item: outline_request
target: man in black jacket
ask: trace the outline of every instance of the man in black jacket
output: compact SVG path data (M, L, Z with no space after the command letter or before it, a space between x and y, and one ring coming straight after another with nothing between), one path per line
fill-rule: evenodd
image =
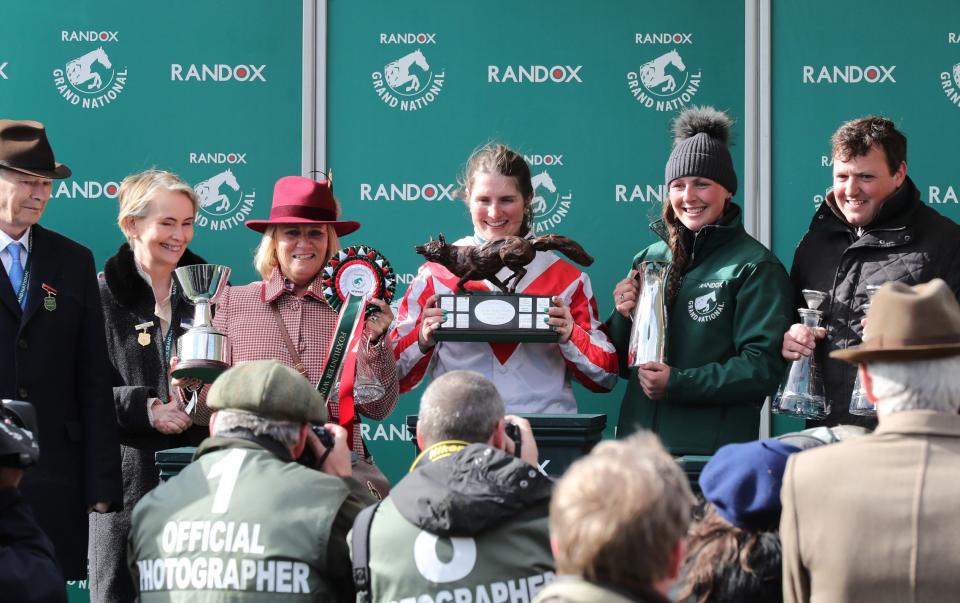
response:
M30 508L18 488L26 468L35 464L39 457L39 448L33 434L37 431L32 408L23 414L10 410L5 403L0 410L0 594L2 600L26 603L67 603L64 579L58 567L52 544L36 522ZM29 405L22 402L15 402L22 408Z
M68 166L56 162L43 123L0 119L0 264L0 397L29 401L35 406L43 455L38 465L23 478L20 490L53 545L64 577L70 581L86 577L89 511L104 512L118 509L122 503L120 455L103 318L93 257L89 249L38 224L52 193L53 180L71 176Z
M944 279L955 293L960 295L960 226L924 204L916 187L907 174L907 141L890 120L875 115L846 122L832 136L833 164L833 188L815 215L795 254L791 271L798 307L804 307L800 290L812 288L828 295L820 309L824 311L823 327L813 330L796 323L784 334L782 355L790 361L815 352L821 367L830 413L826 420L815 424L857 424L872 428L876 426L876 418L849 415L848 409L857 367L829 357L829 352L859 345L862 339L867 287L893 281L914 285L938 278Z

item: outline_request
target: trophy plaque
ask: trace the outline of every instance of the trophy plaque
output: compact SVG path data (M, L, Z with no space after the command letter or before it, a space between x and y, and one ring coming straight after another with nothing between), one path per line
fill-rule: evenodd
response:
M440 294L437 299L438 306L447 312L447 321L433 333L436 341L516 341L549 343L557 341L558 336L545 321L552 297L490 292L472 292L464 294Z
M225 266L210 264L200 264L177 268L174 273L180 286L183 297L195 306L193 326L178 339L177 347L180 360L172 376L176 378L195 378L210 384L224 371L229 367L230 350L228 338L213 327L211 307L227 285L231 269Z
M428 260L442 265L460 278L453 293L437 295L437 305L447 312L447 319L432 335L438 341L474 341L551 343L559 340L559 335L545 322L553 295L547 291L535 294L516 293L517 285L527 273L526 266L535 259L537 251L557 250L579 264L588 267L594 260L576 241L559 235L548 235L531 238L510 236L477 246L461 245L448 245L442 233L438 239L416 247L416 252ZM469 281L483 281L491 283L501 291L467 291L464 286ZM496 275L505 268L513 271L504 281Z

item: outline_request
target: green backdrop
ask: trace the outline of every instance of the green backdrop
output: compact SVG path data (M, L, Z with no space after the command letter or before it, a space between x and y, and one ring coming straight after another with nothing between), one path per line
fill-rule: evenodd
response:
M441 232L452 239L473 232L464 202L452 195L464 163L473 149L489 141L502 141L526 155L535 178L546 172L555 190L540 185L534 192L545 199L535 219L537 232L561 233L579 241L597 260L589 270L603 319L610 311L613 285L627 274L633 255L654 240L646 225L658 214L663 193L663 170L671 145L669 125L679 103L708 103L729 111L738 121L743 122L743 64L744 12L737 4L687 0L667 4L627 1L486 2L481 5L433 0L400 3L368 0L333 0L329 1L326 160L334 172L335 189L349 217L363 221L363 229L347 239L368 242L388 256L404 282L409 283L422 261L412 247ZM404 416L417 413L419 389L402 396L396 411L380 426L370 421L370 447L378 463L394 481L404 473L413 457L413 445L402 442ZM610 416L606 435L612 435L624 386L608 394L594 394L575 384L580 412L604 412ZM642 66L675 52L682 67L664 58L660 83L643 84ZM742 174L743 145L733 148L738 169ZM392 87L386 73L400 72ZM741 141L743 129L737 124L733 137ZM418 51L427 67L416 63Z
M624 0L462 3L441 1L329 0L326 4L327 31L316 36L325 54L325 129L315 134L327 144L323 169L332 168L345 215L365 225L345 243L366 242L383 252L401 275L400 294L421 263L412 246L442 231L452 238L471 231L467 208L453 196L460 168L473 148L494 139L526 154L535 175L546 173L553 187L539 186L538 229L573 236L598 259L590 272L603 317L611 310L610 290L625 273L635 252L654 240L646 225L657 214L664 193L662 170L670 148L669 123L681 103L713 104L736 118L733 151L739 175L762 158L744 157L744 125L761 119L745 113L744 55L754 48L745 27L745 4L770 8L771 87L758 93L771 104L771 199L746 199L748 214L758 203L771 204L773 249L787 265L830 179L828 137L841 121L871 112L892 117L910 138L909 173L936 209L960 219L960 179L951 145L960 131L960 5L942 0L917 0L906 12L901 2L879 0L869 6L814 0L806 2L715 2L683 0L667 4ZM250 259L258 237L241 225L244 218L267 216L274 180L303 170L302 147L315 133L303 131L303 3L291 0L269 3L246 0L171 0L155 7L118 0L50 0L5 6L0 33L0 116L45 121L58 158L72 167L75 177L57 184L42 223L90 246L101 264L123 240L115 225L117 185L125 175L152 166L173 170L205 191L193 250L210 260L232 266L234 283L255 278ZM404 396L388 421L368 425L370 448L391 480L400 478L414 454L402 427L404 416L416 412L419 390ZM592 394L576 386L580 410L617 416L623 384L609 395Z

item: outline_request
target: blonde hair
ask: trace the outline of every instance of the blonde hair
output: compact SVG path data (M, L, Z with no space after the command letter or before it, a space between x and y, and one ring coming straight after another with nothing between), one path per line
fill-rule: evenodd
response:
M167 191L184 194L191 202L195 214L198 210L198 199L194 188L172 172L152 168L139 173L129 175L121 182L118 196L119 202L118 225L125 238L129 239L125 226L126 218L143 218L148 215L151 203L159 192Z
M649 588L668 575L671 553L687 532L695 502L686 477L655 435L646 431L620 441L603 441L587 456L575 462L557 484L550 506L551 533L556 542L557 569L562 573L577 575L591 581L620 585L635 590Z
M276 235L277 229L284 224L271 224L266 230L262 236L259 244L256 249L253 262L254 267L264 280L269 280L274 268L278 265ZM327 247L324 259L324 265L331 258L333 254L341 249L340 241L332 224L323 224L327 229ZM336 202L337 219L340 215L340 205Z

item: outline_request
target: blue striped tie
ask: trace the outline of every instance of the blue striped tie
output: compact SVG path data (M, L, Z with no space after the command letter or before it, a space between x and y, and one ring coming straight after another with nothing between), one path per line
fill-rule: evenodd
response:
M19 242L15 241L7 246L9 252L12 259L11 265L9 271L9 277L15 294L19 294L24 275L23 268L20 257L22 247ZM25 309L26 295L24 295L24 299L20 303L21 309Z

